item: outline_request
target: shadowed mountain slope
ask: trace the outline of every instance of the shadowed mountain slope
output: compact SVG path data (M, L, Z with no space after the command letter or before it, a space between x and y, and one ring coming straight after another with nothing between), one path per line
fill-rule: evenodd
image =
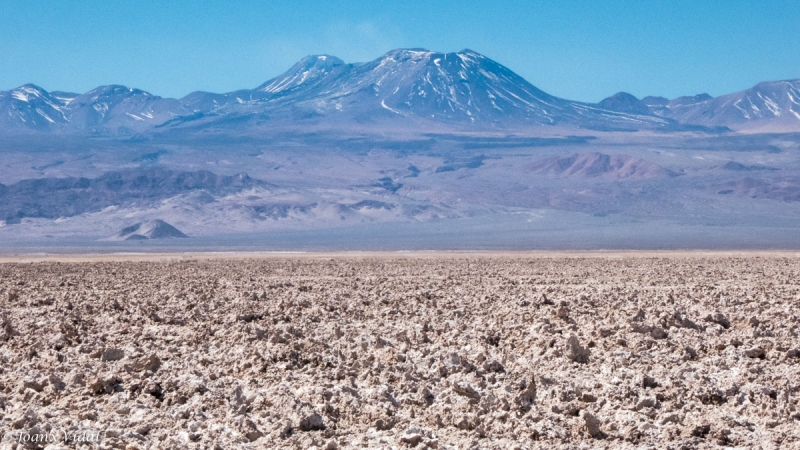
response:
M25 217L55 218L72 216L86 212L98 211L109 206L117 206L135 202L150 202L193 191L205 191L213 195L221 195L257 187L269 187L268 183L253 179L244 173L233 176L220 176L208 171L179 172L153 167L155 168L110 172L94 179L84 178L54 178L28 179L0 188L0 217L10 223L14 223Z
M529 169L533 173L565 178L592 178L601 177L609 179L649 179L673 176L669 170L645 160L627 155L617 154L610 155L593 152L575 154L565 157L552 157L543 159L530 165Z

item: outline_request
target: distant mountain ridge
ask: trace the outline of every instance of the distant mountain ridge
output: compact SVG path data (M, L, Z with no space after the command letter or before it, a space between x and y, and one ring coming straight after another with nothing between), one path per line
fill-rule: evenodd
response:
M0 184L0 220L4 220L8 223L16 223L25 218L36 217L53 219L101 210L106 207L134 202L151 202L194 191L202 191L215 195L223 195L253 188L270 188L271 184L249 177L246 173L230 176L222 176L205 170L195 171L174 171L156 167L146 169L133 169L106 173L96 178L50 178L28 179L6 186Z
M598 103L599 107L621 112L635 111L641 114L649 114L660 117L671 119L684 124L693 124L708 127L725 127L736 130L793 131L800 131L800 79L769 82L763 82L749 89L735 93L714 97L707 94L680 97L672 100L661 97L646 97L641 100L623 91Z
M163 98L141 90L117 85L102 86L83 94L50 92L31 84L0 93L0 133L25 132L48 132L94 135L131 135L177 131L192 133L204 130L244 131L283 124L326 123L339 127L348 125L417 127L426 123L446 128L476 129L525 127L536 129L547 126L610 131L726 129L800 130L800 80L762 83L748 90L715 98L705 95L670 100L660 97L637 98L623 91L596 104L565 100L542 91L506 67L476 52L466 49L459 52L443 53L420 49L397 49L366 63L347 63L331 55L315 55L304 58L284 73L254 88L225 93L194 92L181 99Z
M105 134L130 133L150 129L155 124L161 123L174 117L190 113L179 100L162 98L141 90L118 85L101 86L83 94L56 92L50 93L38 86L28 84L13 90L0 93L0 129L29 129L39 131L55 131L72 133L101 132Z

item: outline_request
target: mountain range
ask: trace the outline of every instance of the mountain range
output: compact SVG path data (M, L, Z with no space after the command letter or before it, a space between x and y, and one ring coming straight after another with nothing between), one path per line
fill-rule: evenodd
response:
M671 119L681 123L700 125L710 127L725 127L735 130L757 130L765 132L788 132L800 130L800 79L779 81L764 82L744 91L715 97L705 94L677 98L670 100L663 97L646 97L641 100L624 93L619 93L600 103L618 111L634 110L644 114L649 113L655 116Z
M282 74L255 87L227 93L194 92L181 99L163 98L141 90L117 85L99 87L83 94L46 90L30 84L0 94L0 250L49 251L56 245L133 250L168 246L214 249L427 249L799 247L800 236L800 80L761 83L748 90L715 98L705 94L669 99L651 96L640 99L623 91L594 104L563 99L544 92L499 63L470 50L452 53L400 48L367 63L348 63L329 55L308 56Z
M646 97L640 100L630 94L619 93L596 104L566 100L546 93L501 64L471 50L449 53L441 53L420 49L397 49L367 63L347 63L331 55L308 56L282 74L255 88L225 93L194 92L181 99L162 98L142 90L116 85L102 86L82 94L46 90L31 84L0 92L0 134L36 132L98 136L145 135L217 131L229 134L256 132L288 126L354 126L364 128L399 127L462 131L497 129L547 130L551 127L611 131L680 131L695 130L716 132L735 130L800 131L800 80L761 83L748 90L714 98L706 94L669 100L662 97Z

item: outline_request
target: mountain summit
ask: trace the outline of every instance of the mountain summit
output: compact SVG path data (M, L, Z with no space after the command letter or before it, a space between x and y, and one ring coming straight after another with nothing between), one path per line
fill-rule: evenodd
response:
M0 92L0 129L30 129L43 131L68 123L69 119L65 110L66 103L38 86L31 84L26 84L10 91Z
M396 49L375 60L361 64L344 64L341 60L328 56L307 57L285 73L259 87L256 91L274 95L259 98L272 108L289 107L316 115L344 116L360 121L409 119L453 123L499 126L508 125L563 125L583 127L627 128L634 124L638 127L655 128L669 124L664 119L607 111L590 105L557 98L537 88L503 65L469 49L451 53L443 53L420 49Z
M261 92L273 94L292 90L297 88L310 86L336 72L336 69L345 65L344 61L329 55L313 55L304 58L283 74L263 84L255 89L257 92Z

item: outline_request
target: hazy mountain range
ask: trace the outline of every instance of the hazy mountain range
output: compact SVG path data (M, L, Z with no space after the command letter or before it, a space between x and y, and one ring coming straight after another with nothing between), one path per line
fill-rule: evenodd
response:
M679 98L635 97L622 91L594 105L548 95L502 65L475 52L442 53L401 48L368 63L348 63L329 55L308 56L280 75L254 88L222 94L195 92L181 99L168 99L125 86L102 86L84 94L51 91L30 84L0 94L0 248L51 248L68 241L78 245L150 245L151 239L185 234L192 237L171 242L228 249L233 241L246 248L373 248L800 247L800 80L761 83L745 91L713 98L705 94Z

